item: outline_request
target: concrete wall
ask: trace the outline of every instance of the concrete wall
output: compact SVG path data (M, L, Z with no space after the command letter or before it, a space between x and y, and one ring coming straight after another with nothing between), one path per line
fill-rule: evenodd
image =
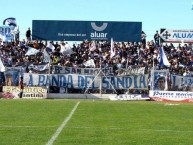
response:
M63 94L53 93L49 93L47 98L50 99L98 99L109 100L109 96L112 95L110 96L115 95L116 97L116 94L101 94L103 95L97 94Z
M115 95L116 97L116 94L101 94L103 95L97 94L65 94L53 93L49 93L47 96L48 99L98 99L109 100L109 96L112 95L110 96ZM2 92L0 92L0 98L2 98Z

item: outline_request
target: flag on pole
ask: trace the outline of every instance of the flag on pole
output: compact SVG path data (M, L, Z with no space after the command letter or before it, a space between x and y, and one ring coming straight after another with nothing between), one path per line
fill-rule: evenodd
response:
M111 45L110 56L111 58L115 55L114 46L113 38L111 38Z
M163 49L163 47L160 47L159 52L160 50L160 61L159 65L162 66L168 66L169 68L170 64L167 58Z
M49 52L47 53L51 53L55 51L55 46L50 42L48 42L46 48L46 50Z
M1 57L0 59L0 72L5 72L5 68L2 62Z

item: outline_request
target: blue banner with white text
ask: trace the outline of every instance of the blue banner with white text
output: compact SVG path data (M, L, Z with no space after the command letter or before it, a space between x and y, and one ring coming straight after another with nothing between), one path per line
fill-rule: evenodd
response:
M32 39L35 40L35 39L42 40L48 40L59 41L63 40L68 41L74 41L95 40L107 40L109 41L112 37L114 41L124 41L141 42L141 40L142 22L126 22L104 21L72 21L40 20L33 20L32 23Z

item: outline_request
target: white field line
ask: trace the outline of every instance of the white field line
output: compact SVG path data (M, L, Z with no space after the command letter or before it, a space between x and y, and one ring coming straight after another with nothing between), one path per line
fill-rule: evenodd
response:
M71 118L78 106L80 102L78 102L74 107L70 113L67 117L68 118L65 118L63 122L53 135L49 141L48 141L46 145L52 145L58 136L66 125L67 123Z
M70 128L83 129L95 129L110 130L122 130L126 131L124 130L133 131L147 131L162 132L193 132L193 130L175 130L161 129L136 129L122 128L115 128L111 127L107 128L100 127L102 128L98 127L93 127L79 126L76 127L66 126L66 128Z
M20 126L6 125L0 125L0 128L49 128L58 127L56 126Z

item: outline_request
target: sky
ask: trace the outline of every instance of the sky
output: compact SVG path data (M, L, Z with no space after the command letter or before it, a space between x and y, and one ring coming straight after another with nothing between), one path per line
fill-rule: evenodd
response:
M161 28L172 29L193 29L193 13L192 6L193 0L129 0L57 0L53 1L45 0L17 0L1 0L1 4L0 25L3 25L3 20L9 17L15 17L20 30L20 39L25 39L25 33L28 27L32 28L32 20L67 20L90 21L113 21L136 22L142 22L142 30L146 33L148 41L153 40L153 35L155 34L156 30L160 30Z

